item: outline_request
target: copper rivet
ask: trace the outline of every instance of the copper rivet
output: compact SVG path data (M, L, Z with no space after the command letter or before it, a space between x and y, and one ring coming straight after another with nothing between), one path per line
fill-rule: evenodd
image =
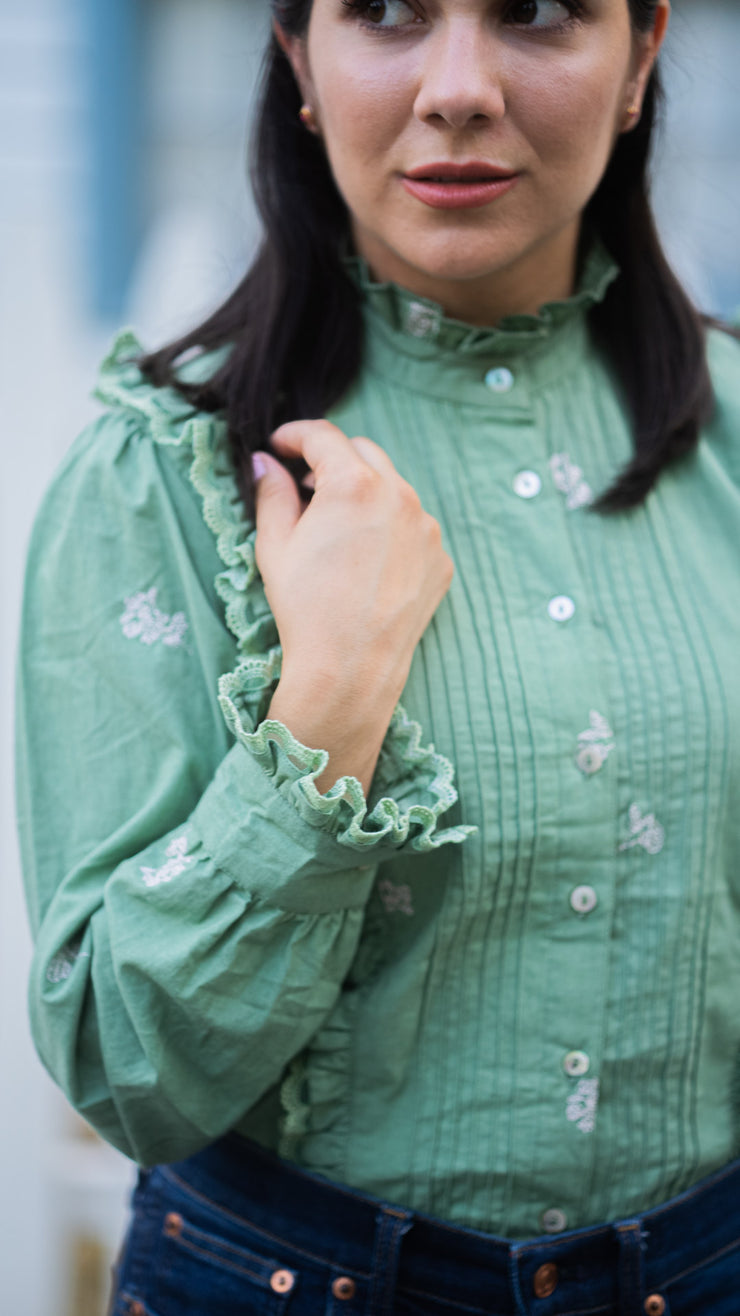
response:
M171 1212L165 1217L164 1230L165 1234L170 1237L179 1237L182 1231L183 1225L183 1218L177 1213Z
M146 1316L145 1309L142 1303L135 1301L131 1301L128 1306L128 1316Z
M648 1297L645 1302L644 1307L647 1316L663 1316L666 1311L666 1303L664 1298L658 1294L653 1294Z
M283 1269L275 1271L272 1275L270 1281L270 1285L273 1291L280 1293L287 1293L293 1288L295 1281L294 1275L290 1271Z
M332 1286L332 1290L333 1296L339 1299L345 1300L353 1298L356 1292L356 1284L352 1278L345 1276L341 1276L334 1280Z
M537 1298L546 1298L553 1294L558 1284L559 1274L557 1266L551 1263L547 1263L539 1267L534 1275L533 1280L534 1293Z

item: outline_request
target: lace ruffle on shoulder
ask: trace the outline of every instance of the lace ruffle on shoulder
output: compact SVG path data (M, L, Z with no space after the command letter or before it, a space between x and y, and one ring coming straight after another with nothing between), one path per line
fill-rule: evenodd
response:
M223 417L195 411L176 390L151 386L134 361L144 350L132 330L121 331L102 365L94 396L106 405L133 409L147 422L153 441L179 447L191 453L190 480L202 499L204 520L214 534L223 566L214 583L225 608L226 623L237 640L238 661L234 670L223 674L219 683L219 703L231 732L260 763L282 795L290 800L306 821L332 833L338 841L355 849L370 850L384 842L420 853L463 840L477 829L465 826L439 827L440 818L457 800L452 763L429 746L423 746L421 729L398 704L388 729L373 783L374 806L370 809L358 779L344 775L323 795L315 784L329 760L326 751L302 745L282 722L264 719L282 666L279 639L255 560L255 527L247 518L238 490ZM184 378L193 377L207 359L201 357L181 370ZM208 359L211 372L215 363L213 354Z

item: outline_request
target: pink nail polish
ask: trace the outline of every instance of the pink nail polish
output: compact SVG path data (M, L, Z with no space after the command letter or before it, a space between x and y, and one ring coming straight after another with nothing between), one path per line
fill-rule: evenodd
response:
M264 456L261 452L256 452L252 454L252 464L253 474L255 481L259 481L267 472L268 468L268 464Z

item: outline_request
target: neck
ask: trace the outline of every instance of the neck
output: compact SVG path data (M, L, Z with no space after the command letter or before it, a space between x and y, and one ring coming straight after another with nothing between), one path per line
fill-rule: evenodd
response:
M577 273L579 226L575 225L559 233L552 239L509 265L486 274L468 278L452 277L415 266L355 224L353 234L356 251L367 261L372 278L379 282L394 282L418 296L438 303L446 316L473 325L494 327L507 316L521 314L536 314L542 305L552 301L565 300L574 293Z

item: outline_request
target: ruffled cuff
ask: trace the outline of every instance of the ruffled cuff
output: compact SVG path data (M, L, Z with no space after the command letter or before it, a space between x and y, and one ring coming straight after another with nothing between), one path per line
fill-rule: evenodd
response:
M458 800L452 763L429 746L421 746L422 729L397 705L385 738L368 802L356 777L342 777L323 795L315 785L329 761L325 750L303 746L281 722L265 719L281 671L282 655L276 625L267 601L255 557L256 528L246 520L242 503L237 496L229 452L215 426L201 425L194 429L191 480L203 499L205 520L214 532L225 569L215 581L225 608L227 623L237 639L240 659L235 671L224 674L219 681L219 701L226 721L235 736L261 766L281 796L287 800L304 821L358 852L370 852L375 863L401 848L422 854L445 844L462 842L477 828L466 826L439 827L439 819Z
M379 861L387 849L426 853L444 844L461 842L476 829L466 826L438 827L440 816L457 801L452 765L432 747L421 747L421 729L398 705L389 727L373 785L376 796L382 783L382 796L369 808L360 782L353 776L343 776L324 794L315 785L330 760L326 750L309 748L298 741L281 721L267 719L253 731L248 730L248 707L254 688L255 673L247 668L242 675L247 690L242 690L239 670L222 678L220 696L225 718L239 741L250 751L285 801L289 801L305 822L332 835L340 844L367 853L369 858Z

